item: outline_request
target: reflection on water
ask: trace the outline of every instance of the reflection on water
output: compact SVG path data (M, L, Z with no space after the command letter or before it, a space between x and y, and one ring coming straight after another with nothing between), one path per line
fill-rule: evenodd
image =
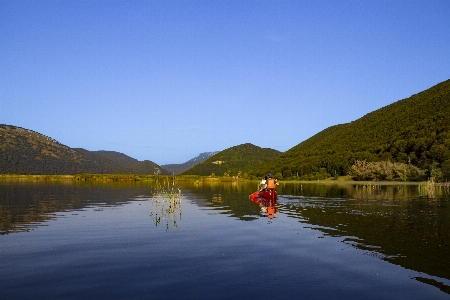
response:
M160 184L160 182L156 182L154 189L153 195L150 202L151 203L150 214L156 226L160 225L162 221L168 231L170 227L171 228L178 228L177 221L181 220L182 216L182 198L181 189L175 185L175 182L166 181Z
M183 194L191 195L192 200L197 206L214 210L219 214L228 216L243 221L250 221L258 219L260 210L248 200L250 191L255 190L258 184L253 182L222 182L211 180L197 182L181 181L177 183L183 190Z
M260 207L261 213L262 216L266 216L267 218L272 219L276 217L277 207L277 198L265 198L261 196L257 196L253 194L252 193L249 197L250 201L251 201Z
M275 210L292 218L297 219L307 227L322 232L322 236L341 237L344 244L366 251L367 255L373 256L407 268L442 278L450 279L450 211L449 196L444 187L437 187L431 191L427 186L413 185L371 185L349 184L345 185L312 184L282 184L277 188L279 195ZM274 217L267 213L266 204L258 203L252 207L245 204L243 200L257 187L243 182L232 185L208 184L201 186L190 186L190 191L197 194L205 203L221 210L223 214L242 220L251 221L263 217ZM220 203L214 200L218 194L222 195ZM436 285L443 285L437 281Z
M340 185L311 183L307 184L281 184L277 189L279 195L277 201L250 201L249 196L259 185L255 182L232 182L222 183L215 181L192 182L178 181L170 184L152 183L97 184L93 183L48 183L0 182L0 234L5 235L18 232L29 231L37 226L45 225L48 220L59 218L91 208L101 209L120 206L133 201L142 201L148 211L148 219L153 227L163 226L168 231L175 231L184 225L182 202L187 200L201 210L208 210L208 215L234 219L241 224L260 224L257 220L269 218L270 227L282 223L286 219L318 233L319 238L334 238L347 247L358 249L366 255L419 272L422 276L415 276L414 280L433 286L446 293L450 293L450 212L449 197L445 188L414 185L368 185L354 184ZM207 226L201 230L208 231Z
M344 242L364 250L369 250L372 255L377 255L381 258L401 265L405 267L441 277L450 278L450 269L446 258L450 253L449 248L450 234L449 211L448 200L425 200L421 199L399 200L390 199L378 200L364 197L356 199L339 198L329 199L291 196L285 198L280 210L294 218L299 218L301 222L309 224L322 231L325 235L345 237Z
M147 185L136 183L106 183L85 182L81 183L77 182L55 182L51 183L41 182L10 182L0 181L0 235L5 234L24 231L28 231L37 226L46 225L43 222L65 215L62 213L69 213L91 207L111 207L122 205L138 195L146 197L150 197L151 188Z

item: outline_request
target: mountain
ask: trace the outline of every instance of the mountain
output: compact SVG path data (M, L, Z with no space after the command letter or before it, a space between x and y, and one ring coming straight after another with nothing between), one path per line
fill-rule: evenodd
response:
M170 175L172 174L165 169L153 162L149 160L143 160L145 161L140 161L132 166L133 173L136 174L151 174L166 175Z
M425 171L427 176L441 176L441 179L450 178L450 79L429 89L372 112L350 123L333 126L328 128L290 149L277 158L259 168L255 174L260 176L270 171L278 174L279 177L288 178L308 177L313 174L323 174L327 176L348 174L353 164L358 160L365 160L371 162L387 161L415 166Z
M82 149L73 149L34 131L9 125L0 125L0 173L43 174L110 173L137 173L152 174L157 171L166 174L176 173L208 176L212 174L234 176L250 175L260 177L272 172L280 179L319 179L337 175L348 175L355 165L366 166L359 161L380 162L375 168L375 172L384 172L386 168L392 168L391 164L401 164L410 168L414 167L420 170L419 174L422 178L433 177L441 181L450 179L450 79L417 94L374 111L350 123L331 126L283 153L272 149L262 148L249 144L235 146L214 154L202 162L197 158L182 164L183 168L176 169L176 165L165 165L172 171L168 171L150 161L141 162L118 152L108 151L90 151ZM182 172L189 164L195 165Z
M0 173L42 174L71 174L85 172L93 172L99 169L104 169L108 170L107 166L103 166L101 162L92 161L80 153L62 144L51 138L30 130L14 126L4 125L0 125Z
M124 154L119 152L111 151L99 150L101 151L89 151L94 155L100 156L110 160L119 165L127 169L128 173L139 174L155 174L168 175L172 174L164 168L149 160L140 161Z
M29 174L68 174L91 173L101 174L118 173L153 174L158 171L161 174L170 174L167 171L150 161L141 162L125 155L121 153L110 151L90 151L79 148L71 148L51 138L34 131L10 125L0 124L0 173Z
M220 176L224 175L233 176L241 176L246 173L248 174L254 169L260 166L264 163L280 155L282 152L268 148L262 148L249 143L247 143L226 149L212 156L203 162L194 166L194 167L182 173L184 175L198 175L207 176L213 174Z
M215 152L207 152L201 153L196 157L184 163L180 164L171 164L161 165L161 167L168 171L172 174L178 175L187 170L193 167L198 164L203 162L210 157L218 153L217 151Z
M99 165L103 168L107 170L111 170L110 171L105 173L130 173L132 172L131 168L128 167L113 160L98 154L97 155L97 151L91 151L81 148L72 148L72 149L81 154L88 160L93 162L94 164ZM125 154L117 153L123 155ZM102 173L104 172L99 172Z
M125 167L130 167L135 164L140 162L138 160L119 152L113 151L109 151L102 150L98 151L90 151L91 153L105 158L115 162L116 163Z

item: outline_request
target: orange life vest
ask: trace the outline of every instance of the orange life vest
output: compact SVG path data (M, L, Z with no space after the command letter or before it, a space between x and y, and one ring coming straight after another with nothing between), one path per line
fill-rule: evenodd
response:
M267 178L267 188L271 189L275 189L276 187L275 180L273 178L269 178L268 180Z

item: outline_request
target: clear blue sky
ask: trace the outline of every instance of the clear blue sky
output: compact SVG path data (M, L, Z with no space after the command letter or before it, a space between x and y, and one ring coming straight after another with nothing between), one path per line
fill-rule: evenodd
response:
M450 78L450 1L408 1L315 1L311 0L283 1L82 1L16 1L1 0L0 8L0 123L23 127L51 137L70 147L80 147L89 150L111 150L121 152L139 160L151 160L158 164L182 163L206 151L219 151L244 143L286 151L329 126L351 122L372 111L412 95Z

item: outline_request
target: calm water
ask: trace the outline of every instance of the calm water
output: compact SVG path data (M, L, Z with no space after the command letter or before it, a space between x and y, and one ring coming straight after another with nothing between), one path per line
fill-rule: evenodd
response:
M195 299L260 297L280 299L292 298L319 299L450 299L450 200L444 188L428 190L413 185L397 186L376 186L300 184L283 184L278 187L279 197L273 212L249 200L249 194L255 190L256 183L214 183L193 184L178 182L183 195L170 203L169 198L156 195L153 184L39 183L0 182L0 299Z

